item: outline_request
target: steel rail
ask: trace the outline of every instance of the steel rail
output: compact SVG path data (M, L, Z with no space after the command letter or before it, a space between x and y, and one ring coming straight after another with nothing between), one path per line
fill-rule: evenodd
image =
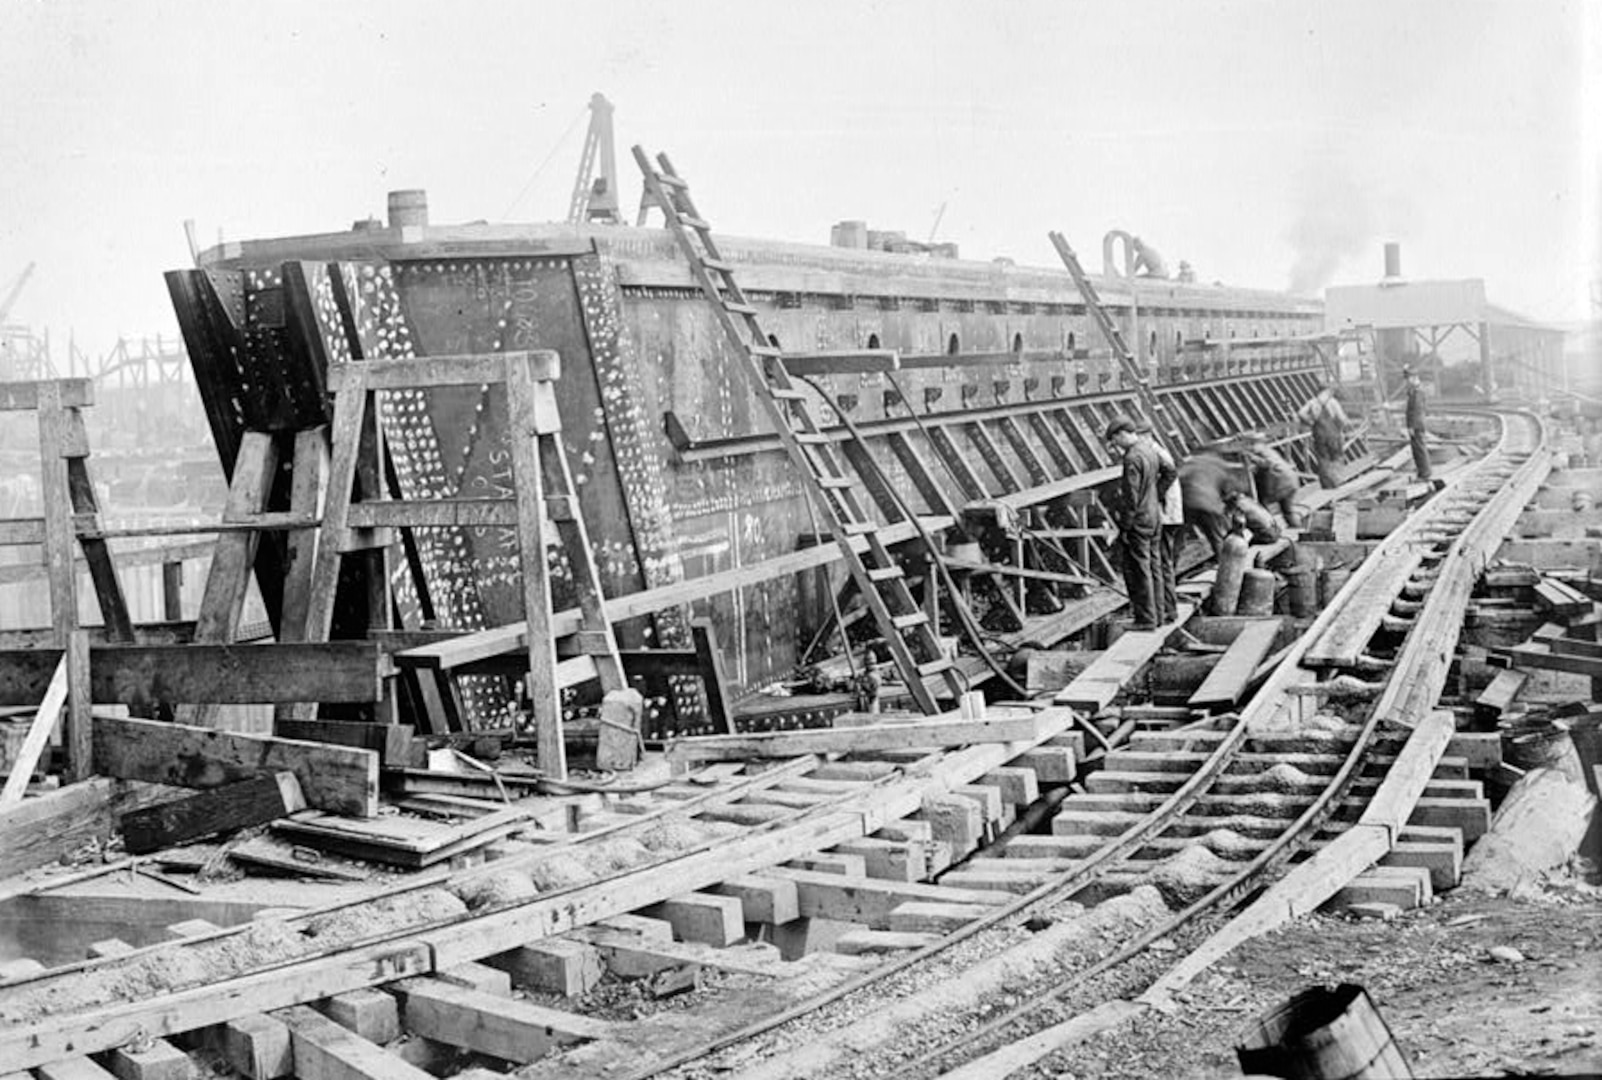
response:
M1230 907L1261 886L1263 878L1285 863L1339 808L1355 780L1394 698L1389 692L1374 705L1341 767L1316 800L1245 868L1154 928L1144 931L1118 951L1081 972L1043 999L1024 1004L902 1064L891 1076L897 1078L910 1076L958 1050L960 1043L971 1043L1053 1006L1091 980L1137 956L1156 941L1169 936L1214 907ZM1275 672L1272 699L1265 684L1230 733L1244 735L1253 720L1272 718L1293 679L1308 645L1323 631L1319 624L1352 600L1380 562L1372 555L1362 566L1368 573L1354 574ZM1425 505L1437 513L1415 514L1380 547L1396 551L1416 541L1416 535L1429 527L1450 496L1502 462L1514 451L1506 446L1514 431L1504 415L1497 413L1503 428L1498 450L1462 472ZM1429 661L1424 639L1410 632L1387 683L1387 691L1395 690L1397 696L1416 693L1417 674ZM1489 501L1453 540L1442 560L1455 559L1462 565L1466 539L1475 525L1483 525L1475 534L1505 527L1506 506L1522 507L1523 499L1508 497ZM1413 626L1424 627L1426 613L1440 619L1445 612L1426 607ZM1544 431L1537 420L1537 444L1544 442ZM1511 485L1508 491L1519 492L1519 485ZM1525 467L1538 467L1533 459Z

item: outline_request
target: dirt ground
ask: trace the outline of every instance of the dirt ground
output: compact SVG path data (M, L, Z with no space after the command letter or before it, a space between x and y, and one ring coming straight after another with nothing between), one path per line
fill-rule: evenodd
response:
M1156 1077L1241 1077L1233 1048L1259 1017L1310 985L1354 982L1366 988L1418 1077L1602 1076L1602 889L1567 878L1517 899L1494 899L1458 890L1389 924L1338 916L1314 916L1243 946L1191 985L1176 1016L1149 1014L1132 1027L1105 1034L1050 1062L1047 1074L1067 1078Z

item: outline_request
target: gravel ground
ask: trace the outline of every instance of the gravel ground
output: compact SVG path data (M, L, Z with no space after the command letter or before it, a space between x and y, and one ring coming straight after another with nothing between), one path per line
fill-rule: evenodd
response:
M1365 987L1418 1077L1602 1074L1602 890L1568 883L1517 899L1493 899L1460 892L1388 924L1327 915L1304 919L1244 946L1192 984L1176 1016L1148 1013L1129 1027L1103 1034L1020 1075L1079 1079L1127 1077L1240 1077L1233 1048L1260 1016L1311 985L1354 982Z

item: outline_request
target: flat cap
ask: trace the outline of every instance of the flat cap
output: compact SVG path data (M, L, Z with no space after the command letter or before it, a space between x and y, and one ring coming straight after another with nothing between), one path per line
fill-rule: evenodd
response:
M1104 435L1104 439L1110 439L1123 432L1135 432L1137 428L1133 420L1125 416L1120 416L1109 422Z

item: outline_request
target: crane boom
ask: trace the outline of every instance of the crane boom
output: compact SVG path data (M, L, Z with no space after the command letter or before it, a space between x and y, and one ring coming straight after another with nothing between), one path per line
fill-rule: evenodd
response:
M30 262L20 274L5 296L0 302L0 325L4 324L22 291L29 280L36 266L35 262Z

